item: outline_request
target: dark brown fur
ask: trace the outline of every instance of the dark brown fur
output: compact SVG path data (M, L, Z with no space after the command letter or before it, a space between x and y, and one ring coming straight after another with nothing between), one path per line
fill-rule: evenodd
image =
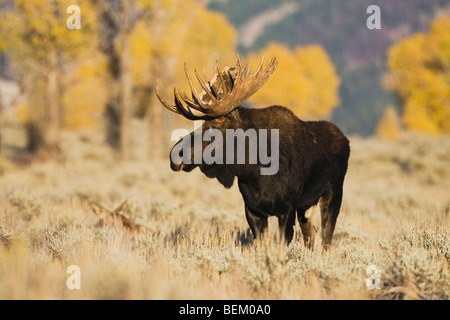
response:
M304 236L305 244L312 246L314 239L314 230L310 220L304 214L310 207L320 203L323 245L326 249L330 244L341 205L344 179L346 173L350 150L348 138L332 123L325 121L306 122L299 119L288 109L280 106L274 106L263 109L237 108L225 116L205 122L202 128L203 132L209 128L219 128L225 137L225 129L269 129L279 129L279 171L274 175L260 175L261 164L239 164L205 165L186 164L177 165L171 161L171 168L176 171L190 171L197 167L208 177L215 178L227 188L231 187L236 177L245 205L246 218L255 237L259 239L267 228L269 216L274 215L278 217L280 234L288 244L292 240L296 213ZM203 148L211 142L203 142Z

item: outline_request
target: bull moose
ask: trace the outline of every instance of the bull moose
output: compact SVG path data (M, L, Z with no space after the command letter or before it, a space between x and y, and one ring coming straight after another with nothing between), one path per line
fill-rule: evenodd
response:
M306 246L313 247L315 232L310 216L305 214L309 208L319 203L321 215L322 241L325 250L330 246L341 204L343 193L343 183L347 169L350 150L349 141L336 125L326 121L301 121L287 107L275 106L259 109L244 107L243 103L264 85L276 68L277 60L273 56L264 66L264 55L255 73L251 74L248 65L243 66L238 55L237 64L231 67L225 67L221 72L216 62L215 73L211 81L201 78L195 70L195 74L203 90L199 93L195 87L185 64L185 71L191 90L191 98L184 92L174 87L174 105L167 103L161 95L157 81L155 89L158 98L164 107L191 120L205 120L201 127L182 139L173 146L172 151L176 148L178 152L171 152L171 170L189 172L198 167L208 178L215 178L227 188L231 187L236 177L244 201L246 218L255 238L260 239L268 226L268 217L273 215L278 217L280 235L288 244L292 241L296 214L298 219ZM278 166L275 174L262 174L261 168L267 165L258 158L256 163L225 161L197 161L194 144L196 131L202 134L215 130L222 133L223 149L218 148L213 152L220 153L224 156L233 151L229 149L227 130L239 130L243 131L264 129L277 131L277 143L273 143L273 135L267 141L271 147L271 154L278 151ZM202 139L201 148L204 152L213 142L209 139ZM251 156L251 142L245 149L246 160ZM231 160L237 160L235 151ZM274 145L279 149L273 151Z

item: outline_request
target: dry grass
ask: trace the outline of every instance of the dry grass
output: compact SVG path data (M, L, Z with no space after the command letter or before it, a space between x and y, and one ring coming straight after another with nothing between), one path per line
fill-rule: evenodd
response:
M450 139L435 140L409 135L394 143L377 140L352 139L352 155L344 193L344 200L331 251L323 253L318 242L314 252L306 249L301 240L300 228L296 226L295 240L288 248L273 241L277 220L271 219L270 229L272 233L265 241L253 244L243 212L243 203L236 186L229 190L223 189L218 183L203 176L197 170L189 174L171 172L167 163L151 163L141 160L117 164L98 138L67 135L65 157L61 162L36 162L21 168L5 157L0 158L0 299L318 299L448 299L450 295L450 233L449 229L450 181ZM127 198L129 205L126 216L149 228L151 232L132 239L126 230L109 226L96 226L98 219L89 206L89 200L113 209ZM369 290L366 286L368 265L377 265L381 270L381 290ZM81 270L81 290L68 290L66 268L77 264ZM319 214L316 208L315 225L319 226Z

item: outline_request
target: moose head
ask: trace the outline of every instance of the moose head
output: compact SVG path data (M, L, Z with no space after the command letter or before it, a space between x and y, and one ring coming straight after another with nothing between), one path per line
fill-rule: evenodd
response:
M196 77L203 90L198 92L185 65L185 71L191 90L191 98L184 92L174 87L174 105L168 104L161 95L157 81L156 86L156 94L163 106L169 110L179 114L190 120L204 120L203 125L189 135L184 137L173 146L171 153L171 170L189 172L197 167L210 178L217 178L226 188L230 188L235 178L231 167L225 164L256 164L255 158L257 155L254 147L257 139L263 137L258 132L252 131L252 124L246 119L242 119L241 114L235 111L251 96L259 90L266 82L274 71L277 65L277 60L273 57L264 66L264 55L255 73L251 74L248 65L243 66L239 55L237 55L237 65L230 67L225 67L221 72L216 61L215 73L211 81L201 78L195 69ZM260 157L268 159L267 148L267 139L265 139L265 146L261 140L260 152L265 151ZM249 140L248 148L245 147L245 137ZM237 146L233 143L237 138ZM274 151L271 156L275 156Z

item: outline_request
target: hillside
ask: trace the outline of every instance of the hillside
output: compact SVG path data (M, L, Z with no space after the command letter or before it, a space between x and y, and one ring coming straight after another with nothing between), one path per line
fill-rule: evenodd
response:
M245 53L263 48L270 42L274 41L286 44L293 48L297 46L318 43L324 47L333 61L342 80L340 91L341 105L334 111L333 120L347 133L354 133L366 136L372 134L375 126L387 105L393 105L400 108L394 95L383 88L382 79L385 69L386 50L389 46L412 33L426 31L431 19L442 12L450 12L447 0L427 0L393 1L383 0L365 1L351 0L343 1L321 0L283 0L279 1L261 0L236 1L230 0L217 0L210 3L210 8L224 13L239 31L239 50ZM373 4L379 5L381 9L381 30L367 30L366 21L369 16L366 12L367 7ZM257 22L263 20L262 17L267 17L266 22Z

